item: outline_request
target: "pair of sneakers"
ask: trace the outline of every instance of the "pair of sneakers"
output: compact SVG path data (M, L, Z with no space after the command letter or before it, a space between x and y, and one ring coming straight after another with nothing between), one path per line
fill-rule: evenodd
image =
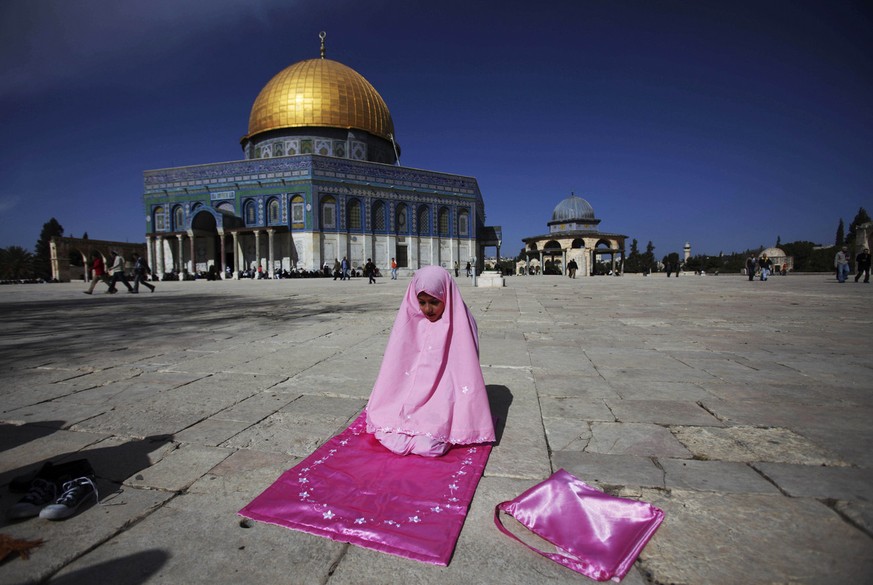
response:
M78 460L56 466L49 462L30 480L29 489L22 499L7 510L7 518L14 520L20 520L37 516L51 520L61 520L71 517L87 505L98 501L98 492L94 480L94 472L87 460Z

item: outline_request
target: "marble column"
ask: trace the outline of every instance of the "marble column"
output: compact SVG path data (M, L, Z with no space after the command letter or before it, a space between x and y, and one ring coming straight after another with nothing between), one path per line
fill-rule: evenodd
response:
M274 258L274 237L275 229L267 229L268 241L268 271L269 278L273 279L275 275Z
M239 234L236 232L232 232L233 244L233 272L232 279L238 280L239 276L240 269L239 254Z

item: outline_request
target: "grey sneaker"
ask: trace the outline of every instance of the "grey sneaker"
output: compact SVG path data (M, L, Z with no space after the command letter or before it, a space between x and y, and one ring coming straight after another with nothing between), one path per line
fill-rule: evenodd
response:
M13 520L17 520L34 517L40 515L42 509L57 498L57 487L55 483L47 480L37 478L32 481L30 490L22 499L7 510L7 517Z
M58 497L55 503L44 507L39 513L40 518L52 520L62 520L70 517L76 514L82 506L88 502L93 498L95 504L98 500L98 494L96 486L90 477L80 477L64 484L62 496Z

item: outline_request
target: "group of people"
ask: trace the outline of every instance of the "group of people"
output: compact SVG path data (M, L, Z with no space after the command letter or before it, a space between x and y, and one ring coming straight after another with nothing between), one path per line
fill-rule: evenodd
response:
M846 281L851 270L849 259L850 257L847 246L843 246L839 252L835 255L834 265L838 282L843 283ZM857 283L863 274L865 283L870 283L871 256L869 249L865 247L855 258L856 268L855 282Z
M116 286L120 282L127 288L129 293L138 294L140 283L154 293L156 287L148 282L148 277L151 273L151 269L145 259L137 253L133 253L134 263L133 271L134 275L134 283L132 287L125 272L125 259L116 250L110 251L111 265L107 271L101 253L94 251L91 267L92 271L92 279L89 288L83 294L92 295L98 282L103 282L108 286L106 294L114 294L118 292Z
M757 272L761 281L767 281L772 271L773 264L771 259L766 254L762 254L759 260L754 255L750 254L745 263L745 266L749 281L753 281ZM782 274L783 276L785 273L784 268Z

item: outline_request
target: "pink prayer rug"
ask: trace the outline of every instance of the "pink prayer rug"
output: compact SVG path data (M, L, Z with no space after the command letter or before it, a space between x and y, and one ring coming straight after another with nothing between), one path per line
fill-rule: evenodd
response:
M366 431L366 411L342 432L329 440L299 464L282 474L275 482L238 513L244 517L419 561L446 566L450 560L479 480L483 473L491 448L491 444L455 446L442 457L399 456L389 451Z

